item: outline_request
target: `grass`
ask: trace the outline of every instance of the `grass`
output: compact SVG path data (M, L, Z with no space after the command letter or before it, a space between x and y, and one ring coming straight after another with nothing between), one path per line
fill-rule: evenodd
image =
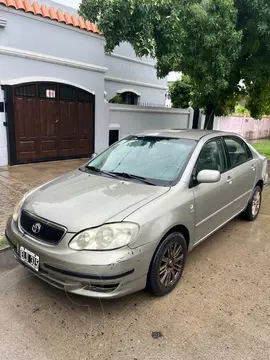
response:
M9 245L9 244L5 236L4 237L0 237L0 250L2 250L10 246Z
M252 144L256 149L259 152L263 154L267 157L268 160L270 160L270 139L269 141L259 142Z

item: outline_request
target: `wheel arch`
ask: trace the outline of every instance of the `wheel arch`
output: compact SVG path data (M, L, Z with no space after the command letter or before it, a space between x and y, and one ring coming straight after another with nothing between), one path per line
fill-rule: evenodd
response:
M264 186L264 181L261 179L256 183L255 187L257 186L261 186L260 187L262 191Z
M167 236L168 236L173 233L178 232L182 233L186 241L187 247L187 249L189 249L190 241L190 233L188 229L185 225L179 224L177 225L175 225L168 230L167 231L162 237L160 241L158 243L154 252L152 259L153 259L158 249ZM152 263L152 260L151 261Z
M188 229L185 225L179 224L180 225L176 225L169 230L168 230L159 243L157 249L159 246L166 237L171 234L175 232L181 232L184 237L186 241L187 247L187 249L189 249L190 241L190 233Z

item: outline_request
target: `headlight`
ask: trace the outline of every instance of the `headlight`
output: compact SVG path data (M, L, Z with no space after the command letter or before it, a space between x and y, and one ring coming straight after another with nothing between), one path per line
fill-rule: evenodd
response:
M111 250L123 247L134 241L138 234L139 230L139 225L132 223L124 222L122 223L117 223L105 225L97 228L86 230L78 234L73 238L69 244L69 246L71 249L79 251L84 250Z

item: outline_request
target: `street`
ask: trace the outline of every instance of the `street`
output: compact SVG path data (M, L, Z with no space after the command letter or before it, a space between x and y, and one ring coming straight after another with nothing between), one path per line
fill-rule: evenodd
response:
M270 189L268 185L264 192L262 209L257 221L250 223L237 219L227 225L190 253L182 281L173 293L164 298L154 298L143 291L118 300L101 301L70 295L52 287L38 279L14 260L11 251L0 253L0 293L1 359L102 359L139 359L222 359L265 360L270 358L270 284L269 277ZM78 164L68 162L61 166L58 165L58 172ZM33 166L37 169L43 165L43 174L46 174L45 164Z

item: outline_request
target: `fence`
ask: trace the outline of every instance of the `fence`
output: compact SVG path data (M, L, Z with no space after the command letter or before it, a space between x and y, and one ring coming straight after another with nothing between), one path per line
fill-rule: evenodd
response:
M150 107L165 108L169 108L169 106L165 104L155 103L143 102L139 101L137 105L137 106L144 107Z
M256 120L252 118L248 117L234 115L229 117L222 117L218 118L216 122L215 129L223 131L238 133L244 137L249 140L253 140L270 137L270 117L264 117L260 120Z

